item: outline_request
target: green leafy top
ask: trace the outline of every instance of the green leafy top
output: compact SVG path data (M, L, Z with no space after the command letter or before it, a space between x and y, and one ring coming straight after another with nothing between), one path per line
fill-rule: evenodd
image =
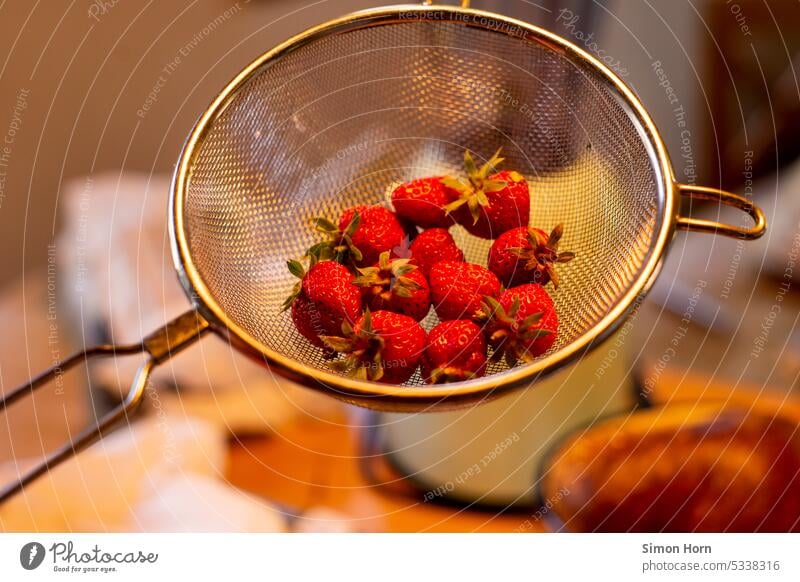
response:
M536 357L527 349L530 343L541 337L553 334L551 330L536 327L544 316L544 312L537 312L529 315L520 321L516 320L521 305L519 298L515 297L507 312L496 298L485 296L483 302L483 310L486 318L494 321L496 328L488 339L495 347L492 359L497 360L504 356L509 367L514 367L519 359L526 363L532 362Z
M410 258L401 258L391 259L389 250L380 254L378 266L374 266L358 269L359 275L355 277L353 284L364 287L372 287L375 294L380 294L384 300L388 300L392 294L406 298L410 297L414 291L418 290L422 287L418 282L408 277L411 272L417 269L416 265L410 264Z
M525 262L524 269L545 272L553 283L554 288L558 289L559 281L559 276L554 266L557 263L566 263L574 259L576 254L568 251L558 252L558 246L563 234L563 224L558 224L548 236L533 228L528 228L528 241L531 248L521 248L517 247L509 249L515 256Z
M332 369L362 380L378 381L383 377L382 354L385 343L384 339L373 330L371 313L367 307L361 319L358 332L346 321L341 324L342 336L320 336L328 348L345 355L343 359L331 361L329 365Z
M295 259L288 260L286 264L289 271L294 277L298 278L298 280L293 287L292 291L282 304L282 311L285 311L290 308L295 299L300 295L302 286L302 280L307 272L301 261L305 258L309 258L309 269L316 262L313 255L308 257L308 255L303 257L299 260Z
M347 266L351 266L363 258L361 251L353 243L352 237L358 228L361 218L358 212L354 211L352 218L343 231L339 229L337 225L325 217L318 217L314 219L314 229L324 235L325 239L309 248L307 252L308 256L317 256L317 260L333 260Z
M468 380L476 377L476 373L469 372L457 367L447 366L434 368L430 373L430 382L433 384L443 384Z
M487 193L497 192L507 187L507 182L503 180L493 180L488 178L504 160L500 155L500 148L488 161L478 168L469 150L465 150L464 157L464 163L467 179L455 178L448 176L442 178L441 182L446 186L459 192L460 197L444 207L449 214L466 203L473 219L476 224L480 216L480 207L490 205ZM524 178L516 172L511 172L510 175L513 180L518 181Z

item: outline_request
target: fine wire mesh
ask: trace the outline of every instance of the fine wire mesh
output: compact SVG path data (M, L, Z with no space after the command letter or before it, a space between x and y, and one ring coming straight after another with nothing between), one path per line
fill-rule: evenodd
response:
M192 166L183 204L190 257L214 299L233 321L268 348L316 369L329 369L322 352L296 333L289 314L279 307L296 282L286 269L286 259L299 256L320 237L313 231L312 216L327 216L335 221L342 210L355 204L385 204L392 185L415 177L460 172L465 147L483 161L502 145L506 168L525 174L532 192L531 224L548 230L560 222L565 225L561 248L577 252L577 259L560 266L562 285L553 294L561 324L554 352L584 334L618 303L645 266L660 224L664 193L659 184L657 162L639 124L608 81L586 63L532 37L526 39L453 21L395 21L365 28L339 30L296 48L256 72L234 95L203 136ZM484 264L491 241L477 239L457 226L452 231L468 260ZM431 313L423 324L428 330L438 321ZM489 372L502 374L503 364L495 364ZM409 384L422 384L418 373Z

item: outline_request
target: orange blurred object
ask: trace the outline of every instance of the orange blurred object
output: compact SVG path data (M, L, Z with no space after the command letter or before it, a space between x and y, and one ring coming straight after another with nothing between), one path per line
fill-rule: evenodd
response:
M572 437L555 451L548 464L542 487L543 499L556 498L555 513L562 522L561 528L570 531L626 531L783 532L800 530L800 440L796 408L786 409L751 398L747 405L741 393L734 404L709 401L698 403L685 402L647 410L602 422Z

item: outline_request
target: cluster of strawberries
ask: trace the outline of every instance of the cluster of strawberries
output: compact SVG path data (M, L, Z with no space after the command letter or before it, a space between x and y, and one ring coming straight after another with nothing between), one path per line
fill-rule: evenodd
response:
M315 227L325 238L306 251L307 270L299 260L288 260L289 271L300 280L285 304L298 331L314 345L326 350L333 368L363 379L398 384L406 382L421 365L423 379L429 383L460 381L484 375L489 345L494 359L505 358L509 366L530 361L548 350L557 338L558 316L545 284L559 285L555 264L570 261L575 254L557 251L562 232L560 224L549 234L529 226L530 196L527 182L517 171L494 171L503 160L498 152L479 169L468 150L465 154L465 178L440 176L418 179L398 186L391 195L395 213L382 206L358 206L344 210L336 224L325 218L316 218ZM488 255L487 267L467 262L447 228L458 223L474 236L494 240ZM418 323L427 316L432 305L440 321L428 334Z

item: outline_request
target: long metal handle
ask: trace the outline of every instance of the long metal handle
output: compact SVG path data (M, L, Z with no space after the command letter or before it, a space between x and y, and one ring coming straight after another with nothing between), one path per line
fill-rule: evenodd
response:
M151 372L155 367L199 338L209 327L208 322L194 311L190 311L170 322L160 329L144 338L141 343L121 346L107 345L96 346L74 354L44 371L29 381L5 394L0 400L0 412L24 396L30 394L51 380L57 378L67 370L94 357L113 357L144 353L148 355L140 367L123 402L68 442L49 454L34 467L0 490L0 504L23 490L25 486L96 441L108 430L135 412L143 398Z
M749 228L735 226L719 222L682 216L677 217L677 228L689 231L713 233L748 240L753 240L761 237L766 231L766 219L762 210L744 197L728 192L714 188L680 184L675 184L680 194L690 198L715 202L739 209L747 213L752 218L754 225Z

